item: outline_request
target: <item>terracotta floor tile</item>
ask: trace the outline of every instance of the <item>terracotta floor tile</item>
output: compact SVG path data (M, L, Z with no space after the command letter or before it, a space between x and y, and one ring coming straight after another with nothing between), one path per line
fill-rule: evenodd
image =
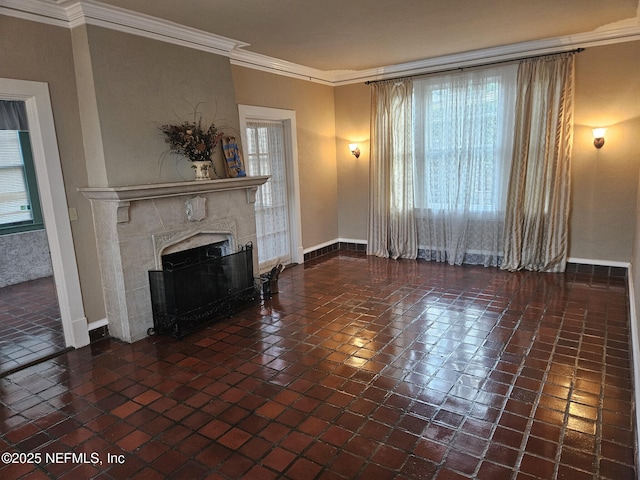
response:
M626 269L570 265L564 274L511 273L489 268L379 259L359 254L332 253L281 272L278 294L259 305L249 306L180 340L155 335L131 345L108 339L0 377L0 450L17 453L99 452L101 456L124 454L125 462L101 465L62 463L0 465L0 478L30 478L181 479L185 478L322 480L335 479L543 480L553 478L622 480L635 477L635 439ZM49 349L33 336L14 346L0 343L0 368L14 368L18 358L2 357L13 352L23 358ZM0 319L15 329L15 317L26 309L20 289L0 290ZM56 306L38 305L42 325L56 324Z
M238 449L251 438L250 434L242 430L237 428L233 428L218 439L218 442L233 450L237 450Z

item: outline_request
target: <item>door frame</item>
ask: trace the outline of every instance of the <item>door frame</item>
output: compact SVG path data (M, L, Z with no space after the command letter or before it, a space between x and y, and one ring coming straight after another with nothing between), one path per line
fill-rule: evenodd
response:
M282 121L284 128L285 156L285 165L287 173L287 191L289 206L289 219L291 242L291 252L292 262L300 264L304 263L304 253L302 243L301 215L298 158L296 115L296 111L248 105L238 105L241 136L243 145L247 145L246 130L247 121L255 120Z
M51 102L48 83L0 78L0 100L25 101L36 177L42 211L50 252L63 330L66 346L78 348L89 344L88 326L82 299L74 245L71 229Z

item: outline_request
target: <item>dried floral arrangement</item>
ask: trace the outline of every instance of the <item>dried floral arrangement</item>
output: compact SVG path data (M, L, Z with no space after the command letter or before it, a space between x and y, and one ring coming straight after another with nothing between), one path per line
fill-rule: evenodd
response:
M186 157L191 161L209 161L216 147L225 133L218 129L213 122L206 130L202 127L202 120L201 118L196 122L184 122L180 125L162 125L158 128L166 135L165 141L169 144L171 150Z

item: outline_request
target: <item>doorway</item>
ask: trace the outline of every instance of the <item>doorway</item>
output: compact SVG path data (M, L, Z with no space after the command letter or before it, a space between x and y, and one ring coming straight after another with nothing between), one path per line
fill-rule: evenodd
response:
M48 248L50 253L54 284L53 288L59 307L65 346L78 348L89 344L88 326L81 294L78 272L65 193L48 83L0 78L0 100L24 102L29 129L36 181L40 197L42 220L46 227Z
M298 171L295 111L240 105L239 109L241 130L245 156L245 165L248 175L267 175L271 177L257 192L255 205L259 268L261 273L267 272L278 264L288 265L303 262L303 251L301 237L300 202Z
M24 101L0 100L0 263L3 267L0 271L0 375L9 373L66 350L52 270L46 231L43 223L32 152L26 110Z

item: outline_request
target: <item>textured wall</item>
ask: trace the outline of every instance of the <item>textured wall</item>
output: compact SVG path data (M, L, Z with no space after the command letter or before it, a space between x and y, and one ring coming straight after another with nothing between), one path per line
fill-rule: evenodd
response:
M575 121L572 166L572 211L570 223L570 256L576 258L628 262L631 258L635 232L638 177L640 170L640 143L636 140L640 129L640 76L638 70L640 63L640 41L587 49L576 57ZM608 127L604 146L600 149L595 149L591 130L595 127Z
M359 83L335 88L336 120L336 153L338 173L339 225L340 238L351 240L359 240L366 241L367 237L368 214L370 139L369 119L370 115L370 87L363 83ZM351 154L348 147L348 143L358 143L361 154L357 159Z
M87 31L95 99L91 99L91 91L85 92L89 97L79 99L89 110L95 101L98 122L83 123L83 135L87 138L96 138L94 130L99 126L108 186L178 181L193 178L193 172L187 159L166 154L169 148L157 126L168 123L179 124L186 120L193 120L195 108L207 126L212 120L226 132L238 132L239 122L229 59L221 56L98 27L88 26ZM221 152L218 148L218 172L223 175Z
M232 66L233 76L237 102L241 104L292 110L296 113L303 248L309 248L338 238L337 170L336 165L334 90L332 87L315 83L267 73L242 67Z
M53 275L46 233L42 230L33 231L0 236L0 270L0 287L11 285Z

